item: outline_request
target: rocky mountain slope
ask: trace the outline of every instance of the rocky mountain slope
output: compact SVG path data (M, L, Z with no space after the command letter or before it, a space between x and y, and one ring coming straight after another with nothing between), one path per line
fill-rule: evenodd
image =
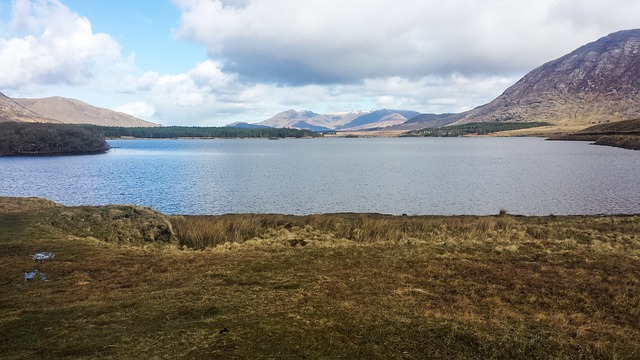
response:
M0 122L19 122L42 123L58 123L58 121L45 117L26 108L0 92Z
M585 126L595 123L631 119L640 117L640 29L617 32L585 45L566 55L536 68L490 103L472 110L454 124L460 124L473 122L514 121L539 121L551 123L555 125L578 125Z
M56 120L63 123L74 124L91 124L105 126L136 127L156 127L160 125L143 120L121 112L118 112L103 108L93 106L78 100L61 97L47 97L49 98L31 99L18 98L13 99L16 103L33 112L48 118Z

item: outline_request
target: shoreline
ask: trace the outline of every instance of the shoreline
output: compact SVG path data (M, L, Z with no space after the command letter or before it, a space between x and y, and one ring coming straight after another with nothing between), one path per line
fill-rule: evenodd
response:
M502 209L497 213L489 214L399 214L372 212L334 212L299 214L275 213L254 213L250 212L242 213L196 214L178 214L164 213L149 207L131 204L77 205L67 205L53 201L43 197L21 196L0 196L0 215L50 209L83 209L89 211L104 209L128 207L135 209L143 209L148 212L169 218L196 218L251 217L277 217L300 218L327 217L345 217L345 218L362 216L379 219L407 220L412 219L473 219L509 217L515 219L551 219L572 218L576 219L585 218L603 218L614 217L618 218L633 217L640 217L640 212L632 213L610 213L582 214L514 214Z
M254 216L258 217L263 216L306 217L329 216L373 216L383 218L395 218L399 219L420 218L446 219L447 218L490 218L508 216L515 218L570 218L591 217L595 218L640 216L640 212L618 213L560 213L538 214L526 214L512 213L502 209L494 213L478 214L470 213L448 214L433 214L366 212L343 211L329 212L297 213L257 212L200 213L166 213L148 206L122 203L65 205L67 204L55 202L44 197L34 196L6 196L0 195L0 215L9 210L5 209L16 209L11 211L20 211L22 205L11 205L24 203L41 204L45 204L43 208L53 207L64 208L78 208L93 209L128 206L147 209L160 215L168 217L214 217L237 216Z

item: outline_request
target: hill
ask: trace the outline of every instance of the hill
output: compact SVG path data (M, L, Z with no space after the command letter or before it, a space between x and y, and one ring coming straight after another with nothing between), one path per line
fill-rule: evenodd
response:
M640 117L640 29L617 32L585 45L562 57L547 63L533 70L490 103L472 110L454 124L477 122L533 122L537 121L566 126L577 125L584 127L594 123L631 119Z
M90 124L104 126L139 127L156 127L160 125L140 119L124 113L93 106L78 100L56 96L47 98L31 99L18 98L14 99L16 103L33 112L62 123L73 124Z
M455 113L433 114L427 113L425 114L420 114L399 125L394 126L389 128L389 130L393 130L412 131L430 128L439 128L453 123L464 117L466 113Z
M234 128L247 129L255 129L266 128L270 128L269 126L263 125L252 124L245 122L236 122L226 125L226 127Z
M17 122L40 123L59 123L59 121L43 116L26 108L12 99L1 93L0 94L0 122Z

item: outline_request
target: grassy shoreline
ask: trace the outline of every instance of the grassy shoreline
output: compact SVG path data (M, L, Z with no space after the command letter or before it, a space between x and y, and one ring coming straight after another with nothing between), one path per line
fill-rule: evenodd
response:
M640 119L633 119L595 125L577 132L553 136L548 140L593 141L595 145L599 145L617 147L632 150L640 150Z
M0 357L8 359L41 358L379 358L383 359L462 358L638 358L640 351L640 215L608 216L391 216L374 214L174 216L167 216L136 206L65 207L40 199L0 198L0 337ZM23 274L36 269L47 275L48 281L23 279ZM55 252L52 260L36 261L31 258L37 252Z

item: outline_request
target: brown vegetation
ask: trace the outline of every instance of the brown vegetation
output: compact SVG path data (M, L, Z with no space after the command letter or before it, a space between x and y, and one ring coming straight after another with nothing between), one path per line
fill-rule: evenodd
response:
M635 119L608 123L598 124L573 133L552 136L550 140L594 141L595 145L603 145L635 150L640 150L640 119Z
M483 217L399 217L371 214L339 214L300 216L270 215L245 215L166 217L146 209L134 207L63 208L46 205L40 210L0 212L0 357L8 359L41 358L382 358L500 358L519 359L542 358L639 358L640 350L640 216L578 216L518 217L507 215ZM150 218L157 220L156 226L171 234L173 240L161 243L144 241ZM49 281L23 280L23 273L37 269L48 276ZM57 254L53 260L33 261L30 254L46 250Z
M594 143L596 145L601 145L618 147L633 150L640 150L640 136L611 135L613 136L604 136L597 139Z

